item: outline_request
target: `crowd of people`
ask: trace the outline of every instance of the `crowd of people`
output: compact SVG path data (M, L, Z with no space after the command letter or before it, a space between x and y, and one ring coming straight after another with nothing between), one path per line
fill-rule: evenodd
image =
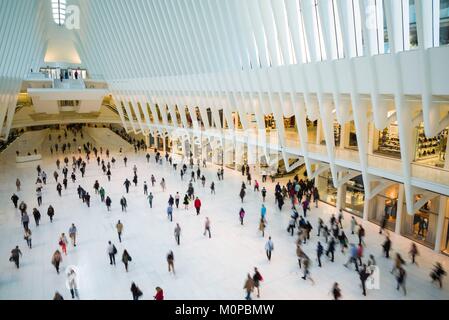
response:
M319 268L324 268L323 256L327 257L329 263L335 263L335 255L342 255L347 261L343 267L348 268L353 266L362 288L362 294L366 295L366 283L377 267L374 254L367 254L368 249L364 240L366 232L362 224L352 217L348 223L344 223L344 215L341 210L330 217L329 222L319 218L314 226L309 218L314 215L319 205L320 195L313 179L301 178L296 175L284 184L277 182L273 187L274 202L281 213L290 215L289 223L284 227L289 236L296 236L295 250L299 268L302 272L302 280L309 280L313 285L316 281L312 277L313 258L305 252L310 251L311 239L315 237L317 245L313 248ZM56 191L60 197L63 190L67 190L68 178L76 185L79 199L90 208L91 196L87 188L81 186L87 166L95 166L110 180L115 167L116 160L108 149L98 148L90 142L81 144L77 138L85 139L81 128L74 126L55 138L50 134L48 140L56 139L59 143L51 144L50 153L58 155L53 176L57 184ZM179 172L180 181L188 180L188 186L183 196L179 191L167 193L167 220L173 222L173 212L182 204L184 210L189 210L191 203L197 216L202 214L203 201L195 190L195 183L205 189L207 177L204 173L207 164L205 160L195 159L192 154L180 163ZM260 217L257 227L264 239L267 222L267 188L254 178L248 165L243 165L241 171L244 178L238 195L241 202L238 218L241 226L245 227L245 198L248 192L256 193L260 206ZM59 249L55 251L51 257L51 263L59 275L61 262L67 253L67 246L77 247L77 228L73 222L68 228L69 242L63 231L58 240ZM156 149L151 156L144 143L128 136L126 140L134 144L136 152L143 150L138 156L146 158L148 164L153 156L156 167L164 164L171 167L174 172L178 172L178 165L167 152L164 156ZM11 199L15 208L20 212L27 247L32 250L32 234L27 204L16 195L21 189L21 181L17 178L16 183L17 192L12 195ZM42 189L47 185L47 175L40 165L36 167L37 175L35 184L36 190L37 206L32 211L37 231L41 218L39 210L42 205ZM251 295L255 290L259 298L261 283L265 280L257 266L252 273L248 273L244 283L245 299L252 299ZM406 294L406 262L398 251L394 259L392 273L396 277L397 289ZM161 192L165 192L167 188L165 178L151 174L149 183L143 181L143 194L152 210L154 197L153 192L148 192L150 182L154 189L158 178ZM107 188L96 180L92 188L99 202L104 203L106 212L110 212L113 201L106 193ZM77 285L77 270L71 269L66 272L72 299L81 297ZM138 186L140 172L136 165L132 165L133 177L130 181L127 177L123 183L123 194L128 194L132 185ZM438 261L431 272L431 281L442 287L442 279L446 272ZM111 239L105 246L110 265L115 267L118 250ZM387 231L381 226L380 232L385 234L385 239L382 245L385 260L389 258L392 242ZM268 261L273 260L274 240L269 234L264 249ZM212 221L207 215L204 219L203 237L212 238ZM11 252L10 260L19 268L22 251L18 245ZM121 254L121 260L127 273L132 258L130 252L125 248ZM175 255L171 249L167 254L168 271L175 274ZM339 282L334 282L331 287L332 297L337 300L343 296ZM133 281L130 289L133 299L138 300L144 293ZM173 231L176 244L180 247L182 233L180 224L176 223ZM409 253L410 257L410 264L416 264L416 258L419 254L416 244L412 243ZM126 241L121 237L125 226L119 219L115 225L119 242ZM123 212L127 211L128 201L124 195L118 201ZM158 286L153 299L160 300L164 299L164 291ZM51 223L56 213L52 205L48 205L47 212ZM217 171L217 181L224 181L224 169L220 167ZM215 194L215 181L210 181L211 194ZM63 295L57 291L53 299L63 299ZM72 153L72 162L65 156L66 152ZM123 164L127 167L128 158L124 155ZM354 235L358 241L353 242L348 239ZM149 176L146 168L142 175ZM63 156L63 163L58 157ZM262 183L267 183L264 177Z

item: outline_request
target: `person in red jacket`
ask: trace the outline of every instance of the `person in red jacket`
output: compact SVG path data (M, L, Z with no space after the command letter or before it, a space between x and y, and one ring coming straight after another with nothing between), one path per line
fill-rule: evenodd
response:
M199 198L197 196L194 202L194 206L196 210L198 216L200 214L201 202Z
M164 300L163 290L160 287L156 287L156 295L154 296L154 300Z

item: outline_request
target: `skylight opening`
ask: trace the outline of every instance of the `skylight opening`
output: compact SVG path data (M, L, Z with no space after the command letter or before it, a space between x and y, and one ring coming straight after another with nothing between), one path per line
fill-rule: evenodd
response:
M66 11L66 0L51 0L52 6L52 14L54 22L60 26L64 25L65 21Z

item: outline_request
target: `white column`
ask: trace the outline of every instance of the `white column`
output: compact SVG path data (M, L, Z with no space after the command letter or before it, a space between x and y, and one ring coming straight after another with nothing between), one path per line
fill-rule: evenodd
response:
M363 213L363 219L364 221L368 221L369 211L369 204L371 200L367 197L365 196L364 202ZM377 200L375 196L372 200L373 201Z
M399 184L398 196L398 200L396 218L395 233L399 235L401 234L401 228L403 212L404 192L404 186L403 184Z
M448 146L446 142L446 147L445 159L445 163L444 167L445 169L449 169L449 144ZM449 142L449 138L448 136L448 140L447 142Z
M317 124L316 140L315 142L318 146L321 142L321 137L322 123L320 119L318 119Z
M441 251L441 247L442 237L444 226L446 212L446 208L447 198L444 196L440 196L439 203L439 210L437 219L436 236L435 246L434 251L438 253Z
M374 126L372 122L369 123L368 141L368 147L367 151L368 155L372 155L374 150L374 143L375 133Z
M145 137L145 143L148 149L150 147L150 143L149 134L146 134Z
M337 194L336 205L337 211L338 211L343 208L343 201L346 201L343 199L346 195L346 184L343 184L337 188ZM342 172L338 173L338 178L341 179L341 178Z

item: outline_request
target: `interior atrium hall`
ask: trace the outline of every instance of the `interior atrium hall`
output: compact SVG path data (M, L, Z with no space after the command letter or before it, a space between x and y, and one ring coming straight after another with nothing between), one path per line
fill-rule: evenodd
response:
M5 300L163 300L404 300L449 300L449 167L449 0L0 0L0 299Z

